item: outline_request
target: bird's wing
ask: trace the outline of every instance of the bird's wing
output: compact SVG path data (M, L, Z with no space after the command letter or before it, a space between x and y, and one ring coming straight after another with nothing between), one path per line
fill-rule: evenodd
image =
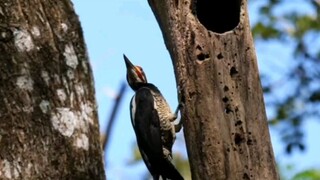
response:
M157 111L154 108L154 100L149 88L142 88L137 91L135 95L132 99L131 105L135 105L135 107L131 107L132 111L130 112L131 114L132 124L134 128L137 138L137 142L142 156L150 172L154 175L156 168L155 166L159 165L159 161L161 161L163 157L162 143L161 138L160 123Z
M162 135L160 129L160 124L159 117L157 112L154 108L154 101L153 97L149 88L142 88L137 91L135 95L131 101L132 108L131 114L132 122L137 138L137 143L143 159L147 167L152 175L154 179L159 179L159 174L164 179L168 178L174 180L183 180L182 176L168 159L164 158L163 149Z

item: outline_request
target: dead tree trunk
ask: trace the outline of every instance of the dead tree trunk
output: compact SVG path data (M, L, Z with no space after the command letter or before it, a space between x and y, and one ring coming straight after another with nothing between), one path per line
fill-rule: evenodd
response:
M79 21L69 0L0 0L0 141L0 179L105 179L101 148L99 140L99 130L96 104L92 73Z
M182 114L184 121L184 129L191 170L193 179L199 180L228 179L232 180L241 179L261 180L266 179L272 180L279 179L277 172L269 134L263 98L263 94L259 78L256 56L249 25L246 0L230 0L220 1L198 0L170 0L166 1L148 0L161 28L167 48L173 60L175 71L176 79L180 88L180 98L183 105Z

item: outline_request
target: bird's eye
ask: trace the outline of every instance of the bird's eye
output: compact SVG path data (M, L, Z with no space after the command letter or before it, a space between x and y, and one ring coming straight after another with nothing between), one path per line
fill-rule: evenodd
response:
M136 70L135 74L139 77L136 77L142 82L146 82L147 81L143 70L142 67L138 66L135 66L135 72Z
M141 71L143 71L142 67L138 66L135 66Z

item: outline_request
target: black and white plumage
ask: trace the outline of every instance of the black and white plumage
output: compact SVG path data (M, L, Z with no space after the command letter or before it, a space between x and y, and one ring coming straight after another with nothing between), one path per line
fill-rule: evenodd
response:
M175 113L172 113L168 104L157 87L152 84L147 82L147 79L141 67L133 65L124 54L124 58L127 69L127 80L130 87L135 91L135 95L132 97L130 105L130 112L131 120L136 136L138 146L142 157L146 165L154 180L158 180L160 176L165 180L167 179L178 180L183 180L183 178L171 162L172 156L172 147L175 140L175 133L181 129L181 124L176 125L172 123L177 117L178 108Z

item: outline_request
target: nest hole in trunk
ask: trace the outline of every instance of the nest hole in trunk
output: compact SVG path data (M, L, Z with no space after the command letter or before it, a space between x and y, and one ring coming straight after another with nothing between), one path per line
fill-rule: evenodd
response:
M223 33L227 31L233 30L239 23L240 17L240 12L241 0L193 0L193 8L192 8L194 13L202 24L209 30L218 33Z

